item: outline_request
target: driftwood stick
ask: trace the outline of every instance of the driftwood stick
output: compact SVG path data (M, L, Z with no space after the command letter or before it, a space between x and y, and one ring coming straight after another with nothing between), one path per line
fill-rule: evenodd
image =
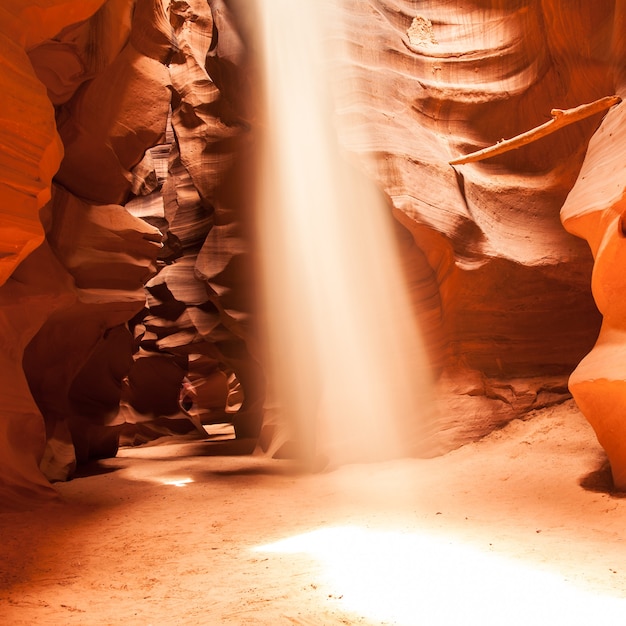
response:
M552 119L545 123L510 139L503 140L493 145L449 161L451 165L470 163L493 157L526 145L554 132L563 127L608 109L615 105L620 103L622 99L615 95L601 98L593 102L569 109L564 110L558 109L551 109Z

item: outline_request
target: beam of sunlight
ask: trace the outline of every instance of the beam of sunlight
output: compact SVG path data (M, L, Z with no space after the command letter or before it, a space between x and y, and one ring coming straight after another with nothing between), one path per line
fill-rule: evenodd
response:
M492 553L440 537L412 532L377 530L356 526L340 526L320 529L255 548L258 552L287 554L304 553L321 562L324 570L325 581L334 598L341 598L341 607L369 619L389 621L400 626L423 624L430 626L471 625L489 626L494 625L565 624L571 626L620 621L626 609L626 600L592 593L576 586L556 575Z
M261 255L268 351L272 388L286 417L291 423L304 460L323 453L331 463L377 460L411 453L413 431L427 405L430 377L394 243L391 210L379 189L342 153L336 132L335 95L330 79L341 59L329 57L329 41L323 27L331 6L324 0L256 0L258 55L262 60L262 150L259 157L257 222Z

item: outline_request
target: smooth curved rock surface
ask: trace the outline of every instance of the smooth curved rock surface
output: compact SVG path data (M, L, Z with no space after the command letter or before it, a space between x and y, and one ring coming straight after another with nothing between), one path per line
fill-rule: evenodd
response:
M22 390L22 403L33 416L5 415L8 436L0 439L1 456L12 460L15 475L28 474L34 484L47 484L40 470L50 480L67 479L78 462L116 453L120 425L118 417L122 382L132 364L134 344L124 325L145 306L144 282L156 271L155 262L162 236L158 229L129 214L121 205L88 204L58 185L52 198L50 180L59 166L62 153L84 167L89 159L79 157L80 147L68 140L63 148L56 131L54 102L59 125L72 107L88 93L96 101L101 80L129 46L131 2L110 0L86 22L79 21L90 16L102 3L85 3L72 9L67 2L59 13L52 2L40 2L23 25L31 27L29 56L23 51L21 73L5 73L3 79L12 81L5 91L14 94L15 106L23 116L18 122L1 125L13 152L2 151L13 160L2 171L9 178L13 202L3 199L1 211L9 208L19 216L22 235L32 236L24 220L32 220L39 232L33 246L47 236L41 252L32 253L13 274L32 286L33 313L37 310L38 326L29 331L27 314L13 322L18 347L10 351L16 361L4 369L18 369L25 383L12 386ZM138 117L135 106L116 109L123 114L116 121L115 108L85 124L84 129L110 123L109 128L91 133L90 155L105 154L111 144L124 165L124 197L130 192L131 168L164 133L169 101L167 70L159 61L131 52L133 64L119 63L119 80L106 88L110 103L116 103L115 89L127 92L138 67L152 64L152 70L140 78L142 101L153 113ZM88 197L96 197L98 184L106 190L99 199L111 194L106 171L94 160ZM26 449L30 432L32 450L19 462L10 450L16 445L11 431L22 428L21 449ZM138 31L133 38L139 47L159 28L146 29L137 10ZM5 254L4 261L14 263L29 250L18 248L19 238L13 235L14 258ZM47 21L38 39L34 38L38 10ZM157 86L157 102L149 104L150 89L143 89L151 82ZM19 480L6 471L7 485L19 490ZM84 181L78 177L66 186L84 190ZM24 203L14 193L17 188L28 198ZM2 290L17 294L12 282ZM40 282L50 285L38 296ZM39 423L39 435L27 423ZM63 12L69 21L57 24ZM28 301L19 295L15 304ZM10 116L12 102L4 110ZM36 212L45 205L40 219ZM45 146L44 140L50 141L53 149ZM69 69L63 72L69 57Z
M1 368L5 385L2 397L4 409L0 423L0 482L3 506L11 506L37 495L54 495L39 468L46 446L46 431L40 412L31 395L22 365L22 355L27 344L54 310L71 302L73 297L68 291L67 279L44 242L44 232L37 213L50 200L52 178L61 160L63 148L56 130L53 107L27 56L29 50L67 25L87 18L102 5L102 0L95 0L79 3L50 0L28 1L5 4L0 8L0 41L2 45L3 72L0 77L0 88L4 95L0 121L0 251L0 314L5 321L3 360Z
M561 211L561 218L566 229L587 240L595 259L591 283L592 290L597 306L603 316L603 322L596 344L580 363L570 378L569 385L575 400L594 429L600 443L606 451L610 461L615 487L626 491L626 421L622 412L626 398L626 307L624 301L626 250L626 230L624 226L624 195L626 188L624 181L624 159L626 140L624 125L626 110L621 104L608 113L601 127L592 139L579 177ZM624 94L624 84L620 83L618 93Z
M51 180L57 169L63 154L63 148L56 130L54 108L28 57L28 52L66 26L83 20L91 15L102 5L104 0L91 0L81 3L59 0L26 1L18 3L5 3L0 9L0 41L2 45L3 69L0 78L0 89L4 95L0 121L0 208L2 219L0 230L0 285L4 282L19 263L43 241L43 232L36 213L49 200Z
M51 431L46 427L39 408L31 394L30 385L22 365L25 351L28 345L54 311L73 305L74 298L70 279L47 245L43 244L22 262L0 290L0 318L2 322L2 349L0 353L0 370L3 376L2 415L0 422L0 495L3 507L24 506L29 500L54 495L40 468Z
M484 391L495 386L516 389L520 378L530 379L539 374L560 374L560 379L535 380L534 401L526 405L528 410L565 397L567 375L590 347L600 319L587 290L592 261L583 244L565 233L559 221L559 210L576 179L589 140L600 121L601 115L523 148L481 163L451 167L448 160L527 130L549 119L550 110L588 102L614 92L609 37L615 18L612 8L529 0L505 7L500 2L467 3L425 2L418 4L400 0L347 2L342 15L347 27L347 61L335 71L340 83L355 85L340 112L348 124L343 140L348 149L359 154L377 183L389 194L399 221L408 229L431 267L430 285L415 293L430 331L424 336L440 372L441 428L447 431L451 446L470 421L476 434L521 413L518 402ZM371 45L364 45L361 36L370 29L376 35Z

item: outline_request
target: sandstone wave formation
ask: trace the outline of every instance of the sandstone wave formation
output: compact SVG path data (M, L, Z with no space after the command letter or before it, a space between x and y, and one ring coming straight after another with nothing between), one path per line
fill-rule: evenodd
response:
M71 478L78 464L115 454L120 443L137 444L172 432L205 438L204 424L232 423L237 453L249 453L270 431L262 429L266 383L257 333L252 204L258 83L251 34L254 24L244 1L224 0L26 0L0 7L0 35L3 45L0 194L0 309L3 321L3 408L0 423L0 496L8 503L54 493L49 482ZM436 381L436 435L441 451L469 442L510 420L566 398L572 370L571 389L608 452L618 484L626 488L626 438L621 435L623 315L621 311L622 241L621 104L518 149L478 163L450 166L453 159L546 123L553 108L567 109L613 94L623 96L625 14L622 0L600 4L554 0L478 1L332 0L342 18L331 23L329 46L343 51L328 73L351 88L337 107L342 147L388 198L412 300Z

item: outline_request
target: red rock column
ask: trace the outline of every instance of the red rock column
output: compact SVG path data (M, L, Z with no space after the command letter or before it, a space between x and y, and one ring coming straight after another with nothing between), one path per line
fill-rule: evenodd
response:
M616 489L626 490L626 297L626 229L624 225L626 186L626 169L623 164L626 147L626 107L622 103L610 111L591 141L580 175L561 211L561 218L567 230L587 240L594 256L594 264L591 287L597 305L604 318L596 344L571 375L569 387L579 407L592 426L609 459Z

